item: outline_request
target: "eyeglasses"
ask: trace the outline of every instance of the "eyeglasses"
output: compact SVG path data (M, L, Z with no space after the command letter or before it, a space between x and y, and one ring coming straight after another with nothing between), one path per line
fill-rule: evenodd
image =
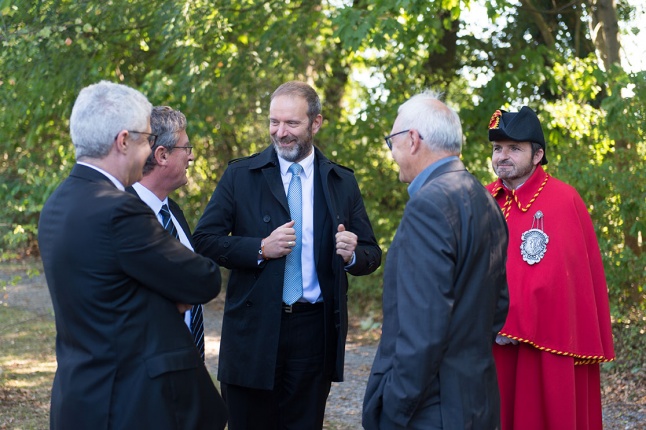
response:
M400 134L406 133L410 131L410 129L408 129L389 135L384 138L389 149L390 150L392 151L392 144L393 146L392 138ZM419 138L423 141L423 137L418 133Z
M410 131L410 129L408 129L389 135L384 138L389 149L390 150L392 151L392 144L393 146L392 139L393 137L398 135L401 134L406 133Z
M189 156L192 152L192 146L175 146L171 149L181 148L179 149L187 149L187 152Z
M143 134L148 136L148 140L151 148L155 146L156 140L158 136L155 134L144 132L128 130L126 130L130 133L134 133Z

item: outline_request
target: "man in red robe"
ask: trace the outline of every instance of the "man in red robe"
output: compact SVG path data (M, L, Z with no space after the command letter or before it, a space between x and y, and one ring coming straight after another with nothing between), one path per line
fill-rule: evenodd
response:
M486 187L500 205L508 224L509 236L507 271L510 303L508 317L496 340L494 351L501 397L501 414L502 430L559 430L602 429L602 419L599 363L614 360L614 354L607 289L602 261L592 222L584 202L573 187L549 175L541 166L547 164L545 142L540 122L534 111L525 106L518 112L495 111L489 125L489 139L492 143L492 166L499 179Z

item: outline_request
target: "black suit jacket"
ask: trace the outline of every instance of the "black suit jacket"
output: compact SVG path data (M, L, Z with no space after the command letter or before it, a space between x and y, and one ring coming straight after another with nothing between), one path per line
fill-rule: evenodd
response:
M57 332L56 347L58 366L52 391L51 429L223 429L226 421L225 407L194 345L193 340L175 304L179 302L196 304L209 301L219 293L221 280L218 267L215 263L188 250L164 230L148 206L139 199L118 189L100 172L83 165L75 165L70 175L51 196L43 207L39 224L39 243L44 269L54 308Z
M220 181L194 233L196 250L232 270L227 290L223 322L218 378L225 383L260 389L273 389L280 327L285 258L274 259L258 264L258 255L261 239L269 236L271 232L291 219L276 152L272 145L259 154L231 162ZM377 269L381 260L381 253L367 216L358 185L351 170L334 164L315 148L314 177L314 234L315 264L324 302L326 321L325 338L326 344L325 371L332 380L342 381L347 324L347 278L344 260L335 253L335 238L338 224L344 224L347 230L357 234L356 263L347 271L354 275L366 275Z
M180 226L186 235L192 247L194 248L194 244L190 227L180 206L172 199L168 196L168 204L170 211L178 222ZM137 197L140 197L134 187L131 186L126 188L126 191Z
M387 256L384 277L382 335L369 379L364 402L363 426L367 429L405 428L415 422L414 428L422 428L430 422L441 419L444 430L471 429L491 430L499 427L499 394L492 350L495 335L503 326L509 306L506 278L507 226L498 205L480 183L466 171L460 160L454 160L438 167L406 205L403 217Z

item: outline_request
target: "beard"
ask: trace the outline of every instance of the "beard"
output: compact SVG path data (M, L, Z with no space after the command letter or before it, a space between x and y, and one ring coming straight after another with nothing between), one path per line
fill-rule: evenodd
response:
M298 137L289 135L282 138L279 138L275 136L270 136L275 149L278 155L285 160L291 162L298 162L310 154L313 146L311 128L308 128L306 136L302 137ZM287 147L280 145L291 142L295 138L296 140L291 147Z
M536 166L530 160L526 163L520 164L515 164L509 161L500 162L494 165L494 170L497 176L504 181L514 181L525 178L525 180L530 176ZM501 167L507 167L502 169Z

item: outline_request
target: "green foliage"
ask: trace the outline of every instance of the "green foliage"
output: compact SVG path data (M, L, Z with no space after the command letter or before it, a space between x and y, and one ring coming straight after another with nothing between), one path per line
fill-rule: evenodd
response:
M453 0L357 0L351 1L303 0L152 2L122 0L74 2L70 0L0 1L0 239L3 260L24 253L35 253L38 215L43 203L74 164L74 150L68 135L68 117L79 89L104 78L141 89L153 103L170 105L186 114L196 155L188 185L176 193L194 227L229 160L261 151L268 144L267 113L270 93L283 82L294 78L310 82L322 96L325 121L316 142L330 158L355 169L375 232L385 252L389 247L409 194L398 179L398 171L382 139L390 132L399 104L427 86L442 91L448 104L460 112L466 139L462 157L471 172L484 182L492 181L487 125L494 109L516 110L526 104L538 111L548 140L549 172L576 187L589 206L604 259L614 314L624 315L646 304L643 248L646 170L645 126L646 80L644 73L627 74L618 67L605 72L598 67L582 3L535 1L538 10L557 9L564 13L542 14L554 40L540 30L532 11L509 2L485 1L489 17L479 16L477 30L486 30L497 20L498 29L480 32L464 25L464 13L472 3ZM373 276L351 279L351 295L358 310L379 306L382 268ZM620 2L620 19L625 19L630 8ZM631 88L632 97L621 93Z
M604 365L607 369L621 373L629 372L634 374L639 373L643 375L646 370L646 318L642 312L634 311L629 313L613 322L613 337L615 349L617 357L615 362L608 363Z

